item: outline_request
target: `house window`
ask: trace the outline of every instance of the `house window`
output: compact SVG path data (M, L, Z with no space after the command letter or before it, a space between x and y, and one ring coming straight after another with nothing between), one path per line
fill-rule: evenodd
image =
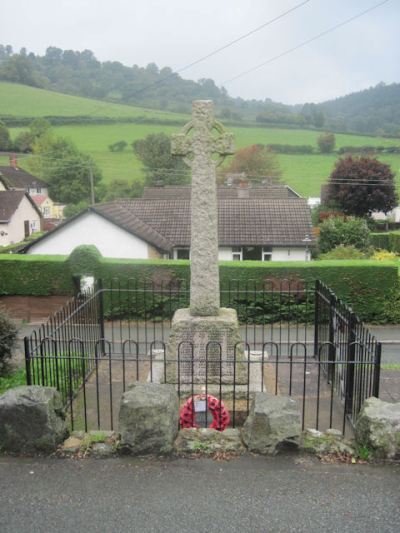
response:
M242 259L242 247L237 246L233 246L232 249L232 260L237 261L241 261Z
M50 217L50 207L48 206L44 207L43 208L43 216L47 218Z
M242 256L243 260L256 260L260 261L262 258L262 248L259 246L244 246L242 249Z
M175 258L178 259L190 259L190 249L188 248L177 248L176 251Z
M264 246L262 249L262 260L265 261L271 261L272 259L272 247L270 246Z

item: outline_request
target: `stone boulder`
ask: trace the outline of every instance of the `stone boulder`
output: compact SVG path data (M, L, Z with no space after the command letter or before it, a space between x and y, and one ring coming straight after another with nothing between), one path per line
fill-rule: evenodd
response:
M52 453L61 442L65 439L68 434L61 397L55 388L35 386L22 386L6 391L0 398L0 449L7 452L32 454L37 452Z
M119 428L121 435L121 449L126 452L137 455L150 454L169 454L173 449L173 445L179 429L179 402L177 394L173 385L150 383L136 383L127 391L122 396L119 415Z
M282 396L275 396L260 392L255 394L251 407L249 415L246 420L242 429L242 439L250 451L263 454L274 455L282 448L289 446L298 446L301 430L301 414L294 399Z
M392 459L400 457L400 402L396 403L385 402L374 397L371 397L365 401L358 417L356 425L355 434L356 441L358 445L366 448L372 452L375 457Z

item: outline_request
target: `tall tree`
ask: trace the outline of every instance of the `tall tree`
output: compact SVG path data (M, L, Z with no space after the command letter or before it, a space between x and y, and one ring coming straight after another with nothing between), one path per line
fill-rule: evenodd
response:
M328 186L327 201L335 204L342 209L345 214L360 216L370 215L374 211L382 211L386 213L395 207L398 199L394 182L394 175L389 166L373 158L350 156L339 160L329 178Z
M323 132L325 133L322 133L318 136L317 141L318 147L321 153L330 153L334 150L336 141L335 136L333 133L327 132Z
M50 133L46 133L36 139L33 145L33 154L42 157L35 158L31 164L33 168L49 185L49 195L55 201L67 204L76 204L81 201L90 199L91 193L90 174L92 173L94 187L101 181L101 174L98 168L89 156L80 152L73 143L68 140L61 137L56 137Z
M269 178L273 181L278 181L281 175L281 173L276 156L271 150L261 145L253 145L237 150L229 165L224 170L229 173L245 173L250 178L255 181L262 182L265 178Z
M189 183L190 179L189 174L189 168L184 163L181 158L171 154L171 142L169 137L163 133L149 135L143 139L134 141L132 145L134 153L143 164L146 176L146 185L150 186L159 185L180 185Z

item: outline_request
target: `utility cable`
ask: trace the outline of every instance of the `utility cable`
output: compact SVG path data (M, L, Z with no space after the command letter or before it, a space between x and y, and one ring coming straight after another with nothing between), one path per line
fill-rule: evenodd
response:
M222 83L222 87L246 75L283 57L324 36L344 26L370 12L387 3L390 0L383 0L383 1L341 22L316 35L313 37L304 41L293 47L277 55L272 57L265 61L251 68L246 70Z

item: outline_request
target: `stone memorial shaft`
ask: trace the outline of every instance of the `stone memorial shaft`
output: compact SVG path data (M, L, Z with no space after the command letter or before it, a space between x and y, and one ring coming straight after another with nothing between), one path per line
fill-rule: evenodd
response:
M220 304L219 270L218 265L218 212L216 186L216 165L221 162L221 158L214 160L212 155L216 154L223 158L227 155L234 153L233 144L233 135L225 132L223 126L213 118L213 101L193 101L192 120L184 127L182 133L172 136L172 154L184 156L184 162L191 167L192 173L191 198L191 268L190 313L194 316L214 316L218 315Z

